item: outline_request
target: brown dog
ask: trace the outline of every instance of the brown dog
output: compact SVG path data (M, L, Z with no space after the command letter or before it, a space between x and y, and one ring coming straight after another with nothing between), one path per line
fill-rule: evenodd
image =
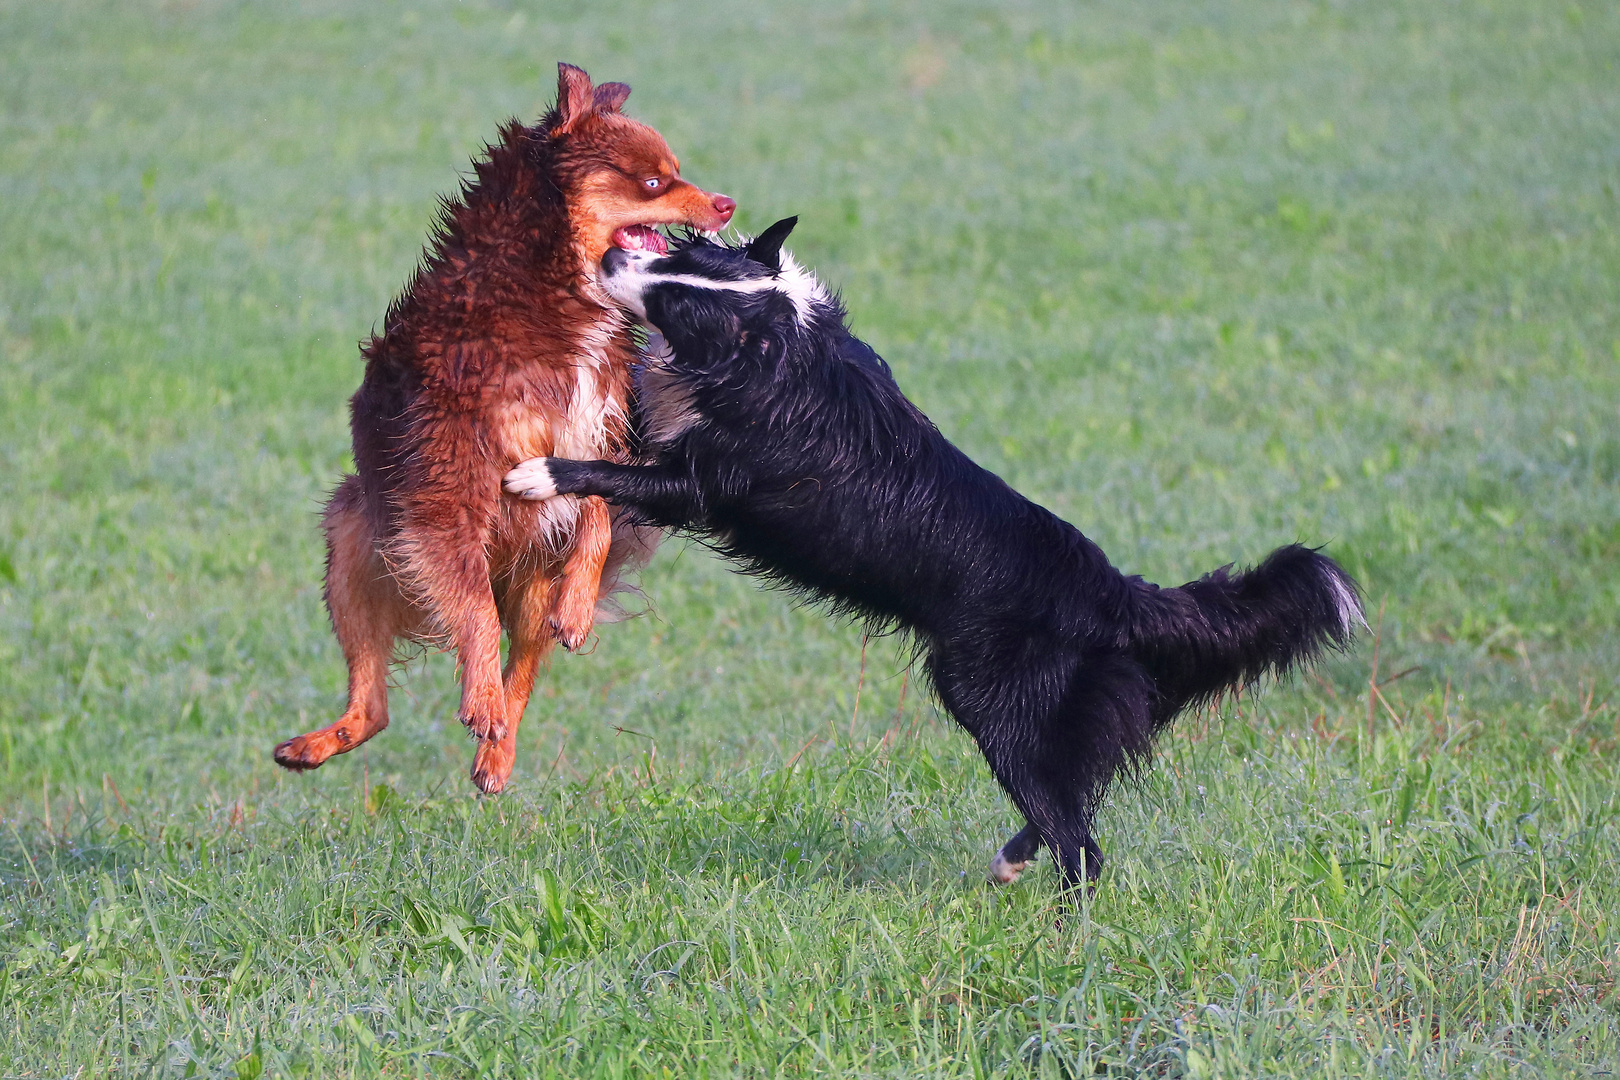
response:
M349 704L336 724L283 742L274 752L278 764L302 771L358 746L387 726L387 672L398 640L444 643L456 649L463 683L459 718L479 741L471 777L484 792L500 791L512 770L516 732L541 661L555 640L576 649L591 631L596 605L638 546L634 529L620 527L599 497L534 504L501 495L501 476L520 460L551 455L590 459L623 455L633 343L626 320L596 285L595 270L607 247L664 249L654 225L677 224L713 232L727 224L736 203L680 179L677 160L656 131L619 113L631 89L620 82L594 87L584 70L562 64L556 106L533 128L510 121L455 200L446 199L424 264L388 312L383 332L364 345L365 378L350 404L356 474L343 478L325 510L327 605L349 668ZM509 657L501 672L501 628L509 634Z

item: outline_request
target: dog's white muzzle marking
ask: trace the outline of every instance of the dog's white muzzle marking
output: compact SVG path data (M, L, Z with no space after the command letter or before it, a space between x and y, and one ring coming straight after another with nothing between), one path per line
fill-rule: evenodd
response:
M548 466L548 458L538 457L523 462L508 472L502 481L506 491L527 500L534 501L546 500L557 496L558 492Z

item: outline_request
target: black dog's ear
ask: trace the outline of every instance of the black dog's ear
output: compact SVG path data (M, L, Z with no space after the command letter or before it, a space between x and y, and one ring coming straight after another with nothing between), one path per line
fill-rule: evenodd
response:
M781 270L781 246L797 224L797 217L793 216L778 221L770 226L748 244L745 250L747 257L778 272Z

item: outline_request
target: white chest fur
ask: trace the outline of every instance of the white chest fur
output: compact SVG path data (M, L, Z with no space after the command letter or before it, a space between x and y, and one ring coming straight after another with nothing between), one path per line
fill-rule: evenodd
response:
M608 456L613 428L622 426L625 404L614 391L623 384L609 373L612 340L626 325L617 309L607 309L599 320L581 334L571 365L563 370L564 393L558 396L555 382L548 386L519 383L495 411L495 447L506 468L528 458L554 456L591 461ZM539 539L547 546L562 551L571 542L578 515L578 499L551 499L533 508ZM534 372L533 380L556 380L558 371ZM560 411L554 404L561 395L567 403Z
M556 392L546 393L533 386L522 386L497 407L497 425L500 453L513 463L537 456L556 456L588 460L604 457L610 445L610 430L623 420L624 404L614 392L617 383L608 372L611 341L625 324L616 311L610 311L580 336L572 365L566 369L566 405L559 411L555 406ZM552 372L537 374L536 379L556 378Z

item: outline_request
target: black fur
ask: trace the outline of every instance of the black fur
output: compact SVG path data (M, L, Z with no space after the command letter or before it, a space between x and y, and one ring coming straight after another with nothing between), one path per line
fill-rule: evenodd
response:
M961 454L904 396L881 357L846 330L843 307L778 252L791 222L772 227L750 249L691 237L665 257L610 252L603 264L607 289L663 334L670 350L643 386L643 411L684 401L695 418L684 430L648 447L648 465L547 460L556 492L601 495L656 524L696 532L746 568L837 608L914 634L942 703L978 743L998 780L1031 824L1003 848L1003 859L1019 865L1042 843L1055 854L1070 885L1096 876L1102 859L1092 834L1093 816L1112 779L1147 759L1153 736L1184 708L1348 644L1361 613L1356 584L1334 561L1302 545L1285 546L1245 573L1220 570L1180 588L1163 588L1118 572L1090 539ZM728 291L657 281L673 274L733 284ZM526 464L509 477L508 489L524 493Z

